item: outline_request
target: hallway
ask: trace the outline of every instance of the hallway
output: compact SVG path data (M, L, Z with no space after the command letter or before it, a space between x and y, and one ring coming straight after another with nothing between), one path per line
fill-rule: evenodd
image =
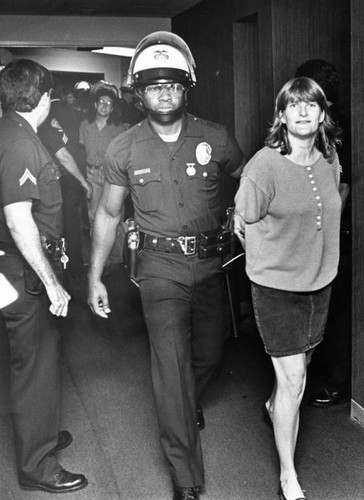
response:
M65 499L90 500L171 500L172 496L169 475L160 447L149 368L149 347L141 312L137 289L120 270L119 274L104 279L110 292L112 313L107 320L93 318L82 296L73 298L68 319L63 320L63 389L62 428L72 432L74 441L67 449L59 453L61 464L68 470L85 473L89 480L89 487L76 493L63 495ZM261 405L270 392L272 377L270 362L264 352L252 319L248 317L240 326L241 335L238 339L230 338L227 342L221 369L205 395L203 403L207 428L201 432L206 472L206 489L200 500L277 500L278 464L271 430L261 419ZM320 409L301 405L301 428L297 452L297 467L309 500L364 500L364 429L349 418L349 403L330 409ZM18 488L12 439L8 389L9 384L7 351L2 342L0 356L0 467L1 473L0 500L53 500L55 495L39 492L26 492Z

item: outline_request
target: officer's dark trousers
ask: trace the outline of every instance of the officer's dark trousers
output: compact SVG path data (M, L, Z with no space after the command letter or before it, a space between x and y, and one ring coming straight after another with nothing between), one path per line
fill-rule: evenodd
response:
M38 482L49 478L59 471L60 467L54 456L48 457L47 453L55 447L58 439L59 423L60 369L59 336L55 323L57 319L52 317L48 310L49 304L45 291L41 296L30 295L24 291L24 282L23 263L19 256L12 255L0 256L0 271L20 294L17 300L0 311L0 335L8 335L11 359L11 407L15 447L19 479Z
M80 183L69 173L62 171L61 181L61 185L63 201L64 234L66 238L67 246L66 252L70 260L67 267L67 271L73 276L78 276L82 275L83 269L83 263L81 231L81 219L80 210L82 199L85 196L84 191Z
M185 487L202 485L204 481L204 470L200 438L196 423L196 402L218 363L221 358L223 345L223 326L224 292L220 258L201 260L196 256L186 256L182 254L171 254L144 249L140 257L138 276L143 307L151 348L152 379L160 428L161 443L170 465L174 484Z

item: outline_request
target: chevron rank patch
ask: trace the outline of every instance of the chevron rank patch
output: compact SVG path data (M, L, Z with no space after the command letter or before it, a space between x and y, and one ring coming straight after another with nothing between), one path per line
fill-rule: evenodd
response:
M31 181L34 185L37 185L37 181L36 179L31 172L27 169L26 168L23 174L19 180L19 186L23 186L27 180Z

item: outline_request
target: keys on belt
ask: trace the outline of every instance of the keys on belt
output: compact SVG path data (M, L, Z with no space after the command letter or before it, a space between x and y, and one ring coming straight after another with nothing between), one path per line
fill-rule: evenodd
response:
M47 241L43 244L50 258L59 259L62 264L65 270L67 265L69 258L66 253L66 242L65 238L62 238L51 241Z

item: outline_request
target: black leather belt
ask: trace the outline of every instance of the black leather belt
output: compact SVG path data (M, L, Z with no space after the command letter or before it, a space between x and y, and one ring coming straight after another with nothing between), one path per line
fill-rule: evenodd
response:
M164 237L152 236L142 232L140 232L140 248L146 248L169 253L182 253L185 255L193 255L197 253L198 247L198 238L195 236Z
M48 240L42 245L44 249L49 256L57 258L64 254L65 248L65 238L58 238L60 239ZM0 242L0 250L4 251L5 253L18 255L22 256L21 252L15 244L11 243Z

